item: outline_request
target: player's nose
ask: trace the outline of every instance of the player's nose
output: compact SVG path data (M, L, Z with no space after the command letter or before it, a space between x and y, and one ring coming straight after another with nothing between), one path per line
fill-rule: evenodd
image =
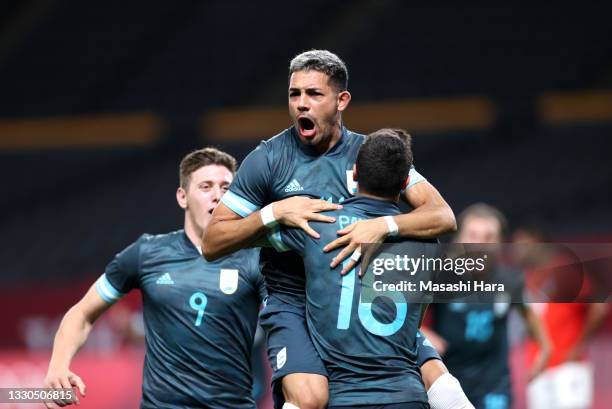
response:
M307 98L308 97L304 94L302 94L299 99L298 104L298 110L301 112L307 111L309 110L309 106Z
M215 186L213 189L213 193L212 191L213 196L212 198L213 202L218 203L220 200L223 194L223 191L221 187Z

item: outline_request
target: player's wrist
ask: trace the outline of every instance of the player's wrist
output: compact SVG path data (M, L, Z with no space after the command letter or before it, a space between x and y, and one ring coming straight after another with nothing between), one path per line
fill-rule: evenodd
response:
M386 236L388 237L392 237L400 235L399 234L399 228L397 224L392 216L384 216L383 219L385 223L387 228L387 232Z
M260 213L260 217L263 225L268 228L272 228L278 224L278 220L276 218L274 213L273 204L271 203L261 209Z

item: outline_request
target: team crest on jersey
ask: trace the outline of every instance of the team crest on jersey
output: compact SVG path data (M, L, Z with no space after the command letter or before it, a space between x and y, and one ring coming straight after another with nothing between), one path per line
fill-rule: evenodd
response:
M350 194L354 195L357 193L357 189L358 183L353 178L353 171L351 170L347 170L346 172L346 176L347 188Z
M233 294L237 289L238 285L239 269L220 269L220 278L219 285L220 289L223 293L228 295Z

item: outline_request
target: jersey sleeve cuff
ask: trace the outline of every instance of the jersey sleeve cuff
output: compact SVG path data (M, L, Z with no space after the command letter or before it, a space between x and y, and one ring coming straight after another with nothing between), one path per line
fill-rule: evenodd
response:
M406 188L407 189L419 183L426 181L427 179L423 176L413 167L411 167L409 173L409 183Z
M122 298L126 293L122 293L115 289L106 276L106 274L102 274L96 282L95 287L99 295L108 303L112 304L116 302Z
M234 193L230 190L225 193L220 201L225 205L231 210L242 217L246 217L260 208L256 205L241 197Z
M268 242L279 252L286 252L290 250L287 246L282 240L280 225L276 225L274 228L270 229L267 235Z

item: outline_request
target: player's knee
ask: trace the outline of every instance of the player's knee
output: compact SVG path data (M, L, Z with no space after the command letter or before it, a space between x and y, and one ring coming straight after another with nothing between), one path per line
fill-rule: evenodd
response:
M328 401L328 386L326 377L318 375L308 375L297 377L290 376L283 379L283 390L287 401L297 406L301 409L326 409Z
M312 391L301 394L298 399L299 401L299 405L300 409L325 409L327 406L327 397Z
M296 393L298 394L294 394L292 401L296 402L296 405L301 409L325 409L327 406L328 398L326 389L323 391L319 388L307 386Z

